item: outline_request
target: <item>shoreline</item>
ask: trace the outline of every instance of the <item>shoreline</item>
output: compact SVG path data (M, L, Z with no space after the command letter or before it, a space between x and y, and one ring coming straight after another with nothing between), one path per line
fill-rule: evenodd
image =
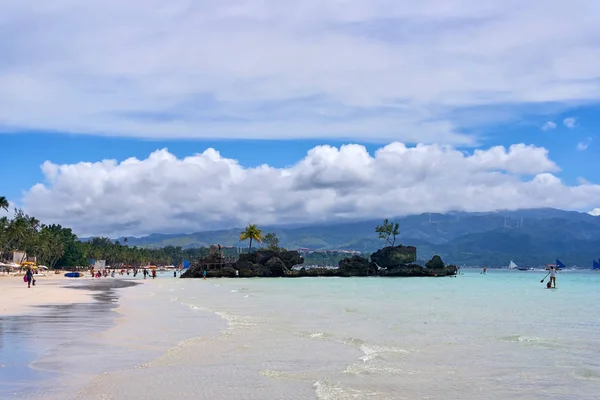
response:
M96 292L133 286L142 283L136 281L121 279L107 279L98 280L91 278L66 278L61 274L53 275L35 276L36 285L28 288L21 275L11 276L5 275L0 277L0 290L9 301L0 304L0 317L20 315L34 313L42 306L61 305L91 303L98 301Z
M0 276L0 290L6 298L11 300L0 305L0 317L19 315L27 313L35 312L37 306L79 303L87 303L95 301L92 296L92 291L73 291L68 289L78 286L80 282L72 282L61 274L57 275L35 276L36 281L36 285L29 288L23 280L23 276Z
M62 379L69 375L69 371L62 368L62 355L69 351L64 349L100 330L108 329L115 324L117 313L111 313L117 306L116 300L121 296L114 290L137 285L137 283L119 280L92 281L63 285L64 280L59 277L43 282L44 288L35 296L24 300L23 296L18 296L19 302L7 312L0 313L0 332L5 343L14 345L0 346L0 371L0 397L29 396L47 398L55 398L56 392L65 389ZM19 282L26 287L16 288L25 293L34 292L33 288L29 289L23 282L2 280L2 289L6 292ZM36 285L35 291L41 288Z
M210 336L221 331L226 323L214 312L199 312L186 305L169 300L169 293L160 281L135 281L124 279L80 279L64 286L64 279L53 279L53 291L62 291L64 295L60 301L45 304L38 300L20 304L9 313L0 314L0 330L5 344L12 343L16 345L0 346L0 398L69 399L79 398L94 386L94 382L107 374L113 374L119 371L134 371L141 366L165 356L168 352L186 342L199 336ZM189 318L205 320L208 324L200 331L191 328L186 322ZM164 316L177 320L170 328L163 327L164 318L157 318L157 310L168 311ZM31 291L24 282L10 280L10 284L25 292ZM67 300L84 299L83 302L68 302ZM165 329L172 329L171 334L165 334ZM116 290L137 287L137 290Z

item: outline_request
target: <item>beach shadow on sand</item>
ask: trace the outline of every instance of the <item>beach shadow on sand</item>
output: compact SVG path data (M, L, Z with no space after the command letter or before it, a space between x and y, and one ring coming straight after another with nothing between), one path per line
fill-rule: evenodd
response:
M44 355L56 353L71 345L77 346L77 342L82 338L113 326L116 313L110 312L116 307L119 296L116 290L140 284L132 281L116 279L103 279L70 286L69 289L91 291L95 302L54 305L36 305L28 314L9 316L0 316L0 398L17 398L35 394L48 395L52 387L50 383L60 375L60 364L46 365L33 364Z

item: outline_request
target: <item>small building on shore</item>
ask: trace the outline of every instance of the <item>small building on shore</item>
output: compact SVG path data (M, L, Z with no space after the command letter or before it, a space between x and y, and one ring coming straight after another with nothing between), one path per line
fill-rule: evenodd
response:
M4 253L2 258L11 263L20 264L24 262L28 262L37 263L37 258L34 256L28 256L25 251L17 250Z

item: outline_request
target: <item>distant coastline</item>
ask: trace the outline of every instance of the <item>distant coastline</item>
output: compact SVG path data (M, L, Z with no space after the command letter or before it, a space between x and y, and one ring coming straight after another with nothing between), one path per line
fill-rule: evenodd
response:
M422 214L395 219L401 228L397 236L398 240L418 247L418 257L413 263L422 266L436 254L452 265L496 268L506 266L511 259L520 265L543 266L559 257L565 264L579 268L592 268L593 260L600 259L600 218L588 214L551 209L532 209L528 210L478 213ZM234 261L249 250L239 238L240 228L180 235L174 234L167 235L155 234L143 238L123 237L115 240L106 237L78 238L69 228L58 225L46 225L16 209L14 217L1 219L0 231L0 262L17 264L31 257L38 264L54 268L88 268L97 260L104 260L106 264L114 268L161 266L181 267L185 260L197 260L210 256L212 246L219 246L224 257ZM355 255L368 258L383 245L372 229L379 221L363 221L289 228L267 227L270 231L267 235L276 236L279 247L298 251L303 258L305 265L336 266L345 258ZM261 240L253 242L255 248L269 249Z

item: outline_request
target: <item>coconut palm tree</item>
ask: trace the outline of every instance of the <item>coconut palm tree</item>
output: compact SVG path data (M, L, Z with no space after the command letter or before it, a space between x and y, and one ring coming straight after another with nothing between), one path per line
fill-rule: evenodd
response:
M256 224L249 224L246 228L240 235L240 241L249 240L249 253L251 250L252 242L255 241L260 243L265 238L262 234L262 230L260 230Z
M5 209L3 210L8 211L10 205L6 197L4 196L0 196L0 209Z

